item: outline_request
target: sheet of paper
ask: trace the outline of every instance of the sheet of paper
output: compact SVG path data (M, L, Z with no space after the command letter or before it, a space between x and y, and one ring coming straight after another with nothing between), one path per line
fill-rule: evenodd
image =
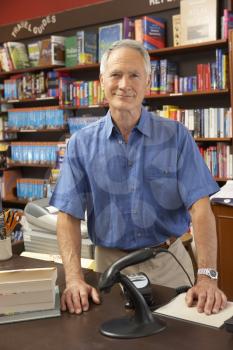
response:
M167 304L161 307L154 311L155 314L159 314L171 317L185 320L218 328L222 326L225 320L226 320L233 316L233 302L228 302L226 308L217 314L206 315L203 313L198 313L196 307L187 307L185 300L185 293L181 293L177 297Z
M58 213L59 210L55 207L53 206L47 206L46 208L50 214L54 214Z
M233 198L233 180L228 180L225 185L221 187L220 191L219 191L210 197L211 200L217 198L229 199Z
M36 259L48 261L52 261L56 263L61 263L62 265L62 260L60 255L51 254L39 253L25 251L21 253L21 256L28 257ZM92 269L94 270L95 266L95 261L92 259L81 258L81 265L83 268L87 268Z

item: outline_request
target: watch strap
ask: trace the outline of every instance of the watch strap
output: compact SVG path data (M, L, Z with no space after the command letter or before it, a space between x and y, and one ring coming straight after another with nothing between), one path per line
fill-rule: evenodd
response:
M218 273L215 269L211 268L199 268L197 272L198 275L205 275L211 278L212 279L216 279L214 280L218 279Z

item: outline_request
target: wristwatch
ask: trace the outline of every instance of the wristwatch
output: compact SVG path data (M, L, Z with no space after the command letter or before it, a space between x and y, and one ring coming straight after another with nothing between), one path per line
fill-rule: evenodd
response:
M198 275L205 275L211 278L212 279L217 280L218 278L218 273L215 269L209 268L199 268L197 272Z

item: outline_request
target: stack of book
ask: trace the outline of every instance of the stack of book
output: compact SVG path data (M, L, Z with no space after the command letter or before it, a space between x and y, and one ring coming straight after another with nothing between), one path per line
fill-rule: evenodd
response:
M55 285L57 277L57 270L54 266L49 268L27 269L0 271L0 323L19 321L26 319L40 318L47 317L52 317L60 315L59 305L56 305L56 287Z

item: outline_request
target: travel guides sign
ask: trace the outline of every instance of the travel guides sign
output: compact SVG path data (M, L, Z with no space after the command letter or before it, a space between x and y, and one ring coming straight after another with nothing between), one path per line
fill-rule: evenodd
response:
M74 29L96 25L100 25L107 22L111 23L122 20L126 16L136 17L145 14L155 13L160 11L164 11L172 9L179 8L180 0L99 0L96 4L64 11L38 18L20 21L14 24L0 26L0 43L14 40L19 40L42 36L48 35Z
M56 15L49 15L41 19L41 23L38 24L33 26L31 22L27 20L17 23L13 28L12 33L11 32L12 37L17 38L17 37L21 30L25 30L32 33L32 34L37 35L43 34L43 33L48 26L51 26L56 23Z

